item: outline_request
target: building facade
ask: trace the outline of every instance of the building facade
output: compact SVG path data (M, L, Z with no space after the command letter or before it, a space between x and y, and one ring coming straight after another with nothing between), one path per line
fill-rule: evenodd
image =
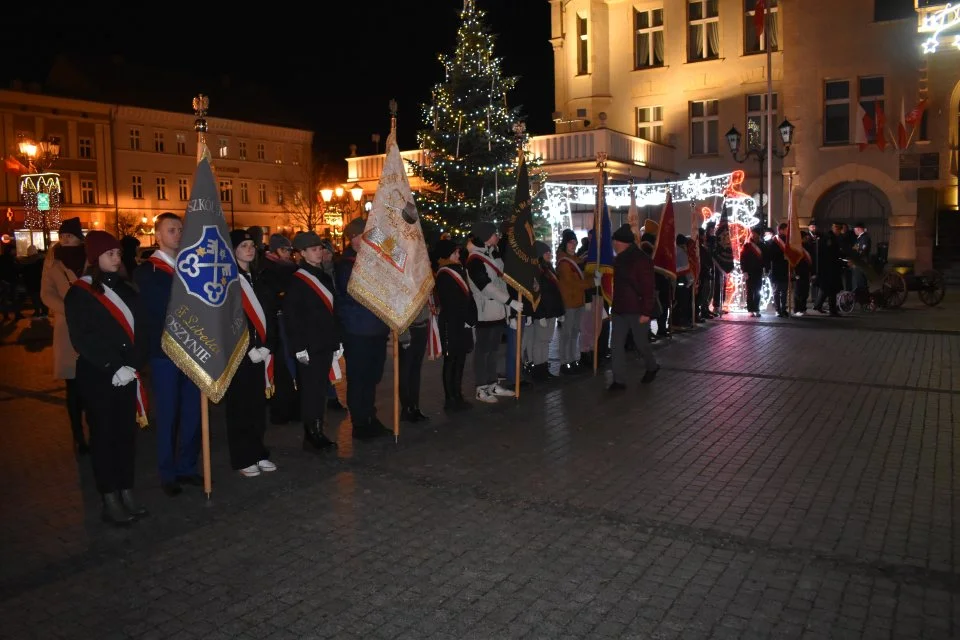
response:
M194 115L66 99L16 91L0 91L0 140L5 155L15 155L19 139L58 138L61 154L49 170L60 174L62 195L61 218L79 216L84 228L136 235L149 243L153 218L164 211L183 212L189 197L197 155ZM291 232L305 226L306 211L310 205L306 191L312 182L311 151L313 132L209 117L207 141L213 160L225 216L230 227L262 226L266 232ZM10 214L3 221L7 232L23 228L24 216L16 175L7 172L0 187L0 206Z

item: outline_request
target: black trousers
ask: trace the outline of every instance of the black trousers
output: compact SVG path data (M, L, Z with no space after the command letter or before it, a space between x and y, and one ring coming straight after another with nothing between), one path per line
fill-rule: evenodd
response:
M82 417L82 405L77 378L65 379L66 387L66 399L67 411L70 422L71 430L75 444L79 444L85 441L83 430Z
M760 274L747 274L746 291L746 303L748 312L759 312L760 301L762 286L762 273Z
M788 310L787 302L788 280L772 280L773 294L773 300L775 308L778 314L786 314Z
M253 363L248 357L244 357L225 395L225 402L227 435L231 466L235 470L255 465L258 461L268 459L269 452L264 445L266 407L264 363Z
M462 382L466 360L466 353L449 353L444 355L442 375L445 398L447 400L462 398Z
M136 420L136 381L121 387L114 387L111 382L115 371L105 372L79 358L77 365L77 380L91 435L90 442L91 460L98 492L105 494L134 487L135 447L138 427Z
M325 413L328 390L330 383L329 377L333 354L332 351L318 353L310 352L310 364L305 365L297 361L297 375L300 400L300 415L303 423L311 423L318 419L323 424Z
M806 310L810 289L810 283L809 278L800 277L795 281L794 300L794 312L805 312Z
M275 391L273 396L269 401L271 424L284 424L298 420L300 413L300 403L299 392L295 386L294 379L284 358L279 354L275 354L274 368L274 379Z
M346 360L347 390L347 403L353 425L357 426L369 423L376 415L375 403L377 386L382 379L386 355L387 336L363 336L348 333L344 335L344 356Z
M425 356L428 336L428 324L421 327L411 326L409 330L411 340L408 348L401 348L399 352L399 393L400 403L403 408L419 407L422 364Z

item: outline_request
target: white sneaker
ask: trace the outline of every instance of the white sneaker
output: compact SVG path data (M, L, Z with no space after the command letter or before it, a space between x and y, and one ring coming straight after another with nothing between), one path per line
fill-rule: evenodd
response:
M260 467L255 464L239 470L239 473L245 477L252 477L259 476L261 472Z
M257 466L261 472L272 472L277 470L277 466L269 460L265 460L258 461Z
M488 387L489 393L495 396L504 397L515 397L515 392L507 388L503 387L498 383Z
M477 387L476 392L476 400L480 402L487 403L496 403L498 402L497 398L488 391L488 387Z

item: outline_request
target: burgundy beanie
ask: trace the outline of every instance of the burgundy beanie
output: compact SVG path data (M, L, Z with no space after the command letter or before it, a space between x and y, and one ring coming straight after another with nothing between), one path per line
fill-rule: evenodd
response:
M85 240L85 246L87 261L91 265L96 264L100 255L110 250L121 248L120 242L108 232L96 230L92 230L87 233Z

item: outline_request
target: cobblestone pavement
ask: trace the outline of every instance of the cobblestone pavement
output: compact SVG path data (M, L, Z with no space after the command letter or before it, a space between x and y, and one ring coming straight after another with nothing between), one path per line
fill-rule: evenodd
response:
M88 462L74 459L63 409L63 386L49 378L48 327L39 322L0 327L0 638L943 638L960 637L960 429L960 313L947 306L836 319L816 317L748 322L733 316L656 345L663 369L655 384L642 387L635 375L626 394L608 395L603 380L582 376L526 391L522 398L447 419L439 408L439 363L425 363L424 409L434 417L429 426L405 425L400 442L352 443L348 418L336 424L338 453L318 456L301 452L298 426L270 427L267 438L280 472L246 480L229 471L221 408L212 408L214 495L209 504L196 489L171 500L159 491L151 430L139 437L138 490L152 515L127 532L102 526ZM382 418L389 418L389 370L381 390Z

